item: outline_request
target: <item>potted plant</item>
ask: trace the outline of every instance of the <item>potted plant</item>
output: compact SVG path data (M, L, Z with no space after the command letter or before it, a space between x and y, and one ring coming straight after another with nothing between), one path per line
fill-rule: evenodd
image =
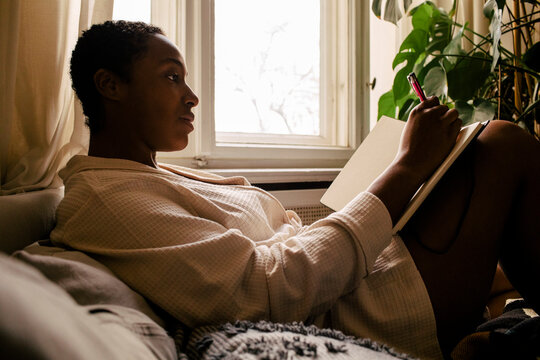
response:
M413 28L403 41L393 61L393 69L399 68L394 78L392 89L381 96L379 100L378 118L385 114L406 121L411 110L419 101L411 90L406 77L412 70L416 73L427 95L437 95L443 103L457 109L464 124L496 118L512 121L523 127L540 139L540 126L537 115L540 104L540 42L533 42L535 29L540 21L540 0L490 0L485 2L484 15L490 19L490 31L486 34L478 34L468 27L468 23L462 24L456 22L456 0L448 13L429 0L409 10L412 0L386 0L384 19L396 23L402 15L399 4L411 17ZM500 37L506 33L513 34L513 49L507 49L501 45ZM372 9L377 16L381 16L382 0L373 0ZM508 13L510 20L503 24L503 11Z

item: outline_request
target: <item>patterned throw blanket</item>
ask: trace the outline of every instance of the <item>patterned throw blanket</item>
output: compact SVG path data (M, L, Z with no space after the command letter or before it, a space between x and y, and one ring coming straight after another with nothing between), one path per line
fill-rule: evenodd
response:
M234 324L228 323L221 326L209 326L196 329L187 337L187 341L177 338L175 343L180 344L184 343L178 351L180 359L270 359L274 360L287 359L306 359L310 358L325 359L367 359L371 360L412 359L406 355L398 353L385 345L379 344L368 339L360 339L345 335L340 331L329 329L321 329L314 326L307 326L301 323L279 324L262 321L254 323L247 321L238 321Z
M185 338L176 338L177 345L182 344L178 349L179 359L302 359L306 358L331 359L412 359L406 355L398 353L385 345L379 344L368 339L360 339L344 335L339 331L308 326L301 323L277 324L263 321L255 323L246 321L239 321L233 324L197 328ZM517 299L507 304L502 315L480 325L475 332L461 341L452 353L452 360L505 359L536 360L540 359L540 317L526 303L523 299Z
M540 317L534 310L529 307L523 299L518 299L508 303L505 307L502 315L484 323L478 327L476 332L463 339L454 350L452 354L452 358L458 360L489 359L508 359L533 360L540 359Z

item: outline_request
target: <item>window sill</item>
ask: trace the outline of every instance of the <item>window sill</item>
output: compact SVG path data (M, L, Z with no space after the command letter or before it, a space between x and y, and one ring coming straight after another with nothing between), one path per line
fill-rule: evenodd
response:
M232 176L245 176L251 184L288 184L311 183L328 183L334 180L341 170L341 168L275 168L270 169L203 169L206 171L219 175L227 177Z

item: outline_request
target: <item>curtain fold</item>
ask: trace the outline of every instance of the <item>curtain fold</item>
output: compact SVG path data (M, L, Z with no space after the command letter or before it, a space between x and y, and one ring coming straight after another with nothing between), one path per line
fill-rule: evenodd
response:
M0 77L2 92L0 115L0 191L2 195L61 186L57 173L73 155L86 152L88 139L81 107L72 90L69 69L71 54L80 33L92 24L112 18L113 0L46 0L40 1L2 0L0 6Z

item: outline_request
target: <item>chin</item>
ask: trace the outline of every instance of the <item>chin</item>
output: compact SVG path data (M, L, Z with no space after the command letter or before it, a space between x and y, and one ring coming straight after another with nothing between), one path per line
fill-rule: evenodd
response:
M169 152L180 151L185 149L189 143L186 141L182 142L178 142L162 148L158 151Z

